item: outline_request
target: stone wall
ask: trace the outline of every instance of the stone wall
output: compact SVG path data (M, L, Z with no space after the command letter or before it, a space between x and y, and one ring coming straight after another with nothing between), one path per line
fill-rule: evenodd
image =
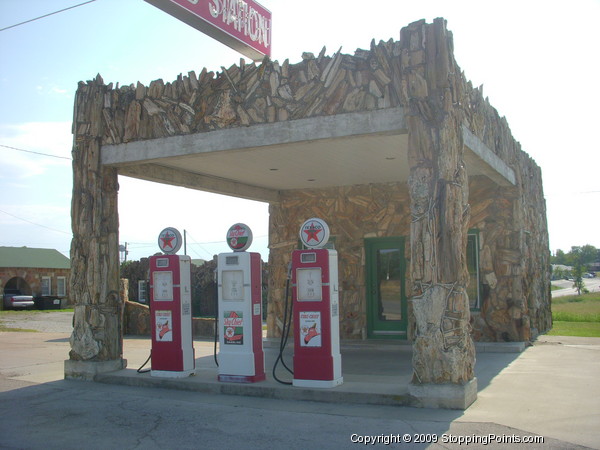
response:
M538 334L551 328L549 252L545 208L541 190L535 183L527 184L523 196L515 189L497 187L482 176L470 179L470 189L473 207L470 227L479 231L479 266L482 285L482 306L480 312L472 312L473 337L480 341L527 341L535 338ZM539 179L539 169L524 161L523 169L534 170L534 180Z
M480 269L483 280L484 296L481 312L473 315L474 336L477 340L492 341L526 341L551 328L550 257L546 210L541 170L513 137L506 118L500 116L483 95L483 87L474 89L467 82L464 103L464 124L515 171L516 186L511 188L500 188L479 177L470 179L471 213L470 227L480 231Z
M269 337L279 337L282 325L286 273L292 250L298 249L300 225L307 219L313 217L325 218L330 228L331 238L338 253L340 293L340 332L343 339L360 339L365 336L367 323L366 302L364 238L406 236L409 232L410 222L409 197L406 183L389 183L385 184L359 185L325 189L285 191L281 195L281 202L270 205L269 242L270 253L269 262L269 307L267 321Z
M345 55L338 51L332 56L325 56L325 47L317 57L310 53L303 53L301 63L290 64L288 59L282 63L266 59L258 67L255 63L247 64L242 59L239 66L234 65L215 74L204 69L197 75L193 70L169 83L159 80L151 82L149 86L139 84L112 88L112 83L107 86L103 98L102 120L103 126L102 141L103 145L215 130L220 129L304 118L394 107L399 106L400 92L403 88L398 67L399 42L390 41L377 44L373 40L370 50L357 50L354 55Z

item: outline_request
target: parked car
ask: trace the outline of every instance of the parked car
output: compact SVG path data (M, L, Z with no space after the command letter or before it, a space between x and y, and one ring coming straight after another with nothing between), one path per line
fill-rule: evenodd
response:
M24 295L17 289L5 289L3 297L4 309L19 309L34 308L34 300L33 296L29 295Z

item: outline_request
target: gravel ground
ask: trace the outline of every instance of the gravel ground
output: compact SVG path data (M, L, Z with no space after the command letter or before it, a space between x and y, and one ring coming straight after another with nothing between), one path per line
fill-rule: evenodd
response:
M16 311L0 316L0 322L8 328L20 328L52 333L71 333L73 329L72 324L73 316L73 312L51 311Z

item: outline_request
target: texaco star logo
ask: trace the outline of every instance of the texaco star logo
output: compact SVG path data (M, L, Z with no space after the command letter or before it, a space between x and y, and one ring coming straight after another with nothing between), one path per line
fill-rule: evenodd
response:
M304 228L303 231L306 235L306 242L309 242L314 239L318 244L320 241L318 234L322 232L322 227L318 226L317 225L316 227L314 222L310 222L310 226Z
M162 240L162 245L163 249L165 249L169 246L172 250L174 248L173 241L177 237L173 234L174 235L169 235L168 232L164 236L159 238Z
M181 235L177 229L170 227L163 229L159 235L158 242L159 247L161 251L167 254L174 254L181 248L182 240Z
M318 218L313 218L304 222L300 230L300 238L304 245L309 248L320 248L327 244L329 237L329 229L327 224L322 220Z

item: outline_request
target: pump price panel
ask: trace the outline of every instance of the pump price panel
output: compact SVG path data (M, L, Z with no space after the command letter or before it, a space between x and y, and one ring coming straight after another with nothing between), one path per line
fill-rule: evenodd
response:
M195 361L192 337L191 300L191 260L189 256L181 256L172 254L150 257L150 302L152 333L152 349L151 376L168 377L183 377L191 375L195 370Z
M220 253L217 258L218 306L219 354L218 353L219 369L218 380L225 382L251 383L265 380L264 363L264 354L262 344L262 267L259 253L246 252L252 241L252 233L249 227L242 223L236 223L227 231L226 240L233 253Z
M335 387L343 382L341 371L341 356L339 346L339 328L338 305L339 301L337 261L337 251L328 249L317 248L306 250L295 250L292 255L292 291L294 323L294 386L324 388Z

